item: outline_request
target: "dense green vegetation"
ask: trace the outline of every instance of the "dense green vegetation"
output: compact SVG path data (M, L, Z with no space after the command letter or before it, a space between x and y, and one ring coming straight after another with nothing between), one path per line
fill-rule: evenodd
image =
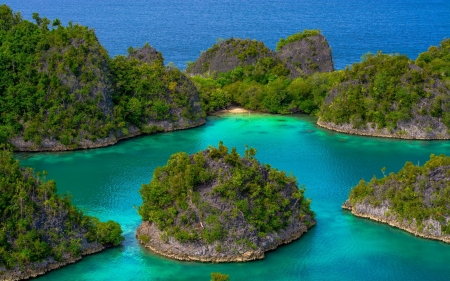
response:
M35 174L31 168L21 168L18 161L14 160L11 152L3 146L0 149L0 271L18 266L26 266L50 257L58 261L79 257L86 247L86 243L92 243L97 242L106 246L117 246L125 239L121 235L122 231L119 224L113 221L101 222L96 218L84 215L81 211L72 205L68 196L60 196L56 194L56 185L54 181L45 181L46 172Z
M277 41L276 47L276 51L278 51L284 46L291 43L302 40L303 39L308 37L320 35L322 31L318 30L306 30L305 28L305 30L289 36L285 39L286 38L281 38L278 43Z
M293 214L300 212L301 216L314 216L309 207L310 201L303 197L304 187L296 188L296 177L290 176L267 165L261 165L254 157L257 151L252 148L246 149L245 155L242 159L234 147L229 154L227 147L220 142L218 148L210 147L206 150L190 156L182 152L172 155L165 166L156 168L151 183L143 185L140 191L143 199L143 203L138 210L143 220L156 223L158 227L165 235L162 239L172 236L181 242L201 240L207 243L223 240L230 234L226 223L241 216L253 227L260 237L272 232L284 228L291 222ZM217 204L217 199L226 205Z
M46 18L41 18L37 13L33 14L34 23L22 19L19 13L14 13L7 5L0 5L0 142L10 141L14 137L31 142L38 148L46 139L61 144L70 149L77 148L83 140L93 141L113 135L127 135L132 124L146 134L163 129L151 123L164 120L172 122L185 118L189 120L203 117L195 87L179 70L172 67L164 67L161 54L152 60L148 60L146 51L154 49L147 45L141 50L131 48L129 57L119 56L111 60L106 51L99 43L93 30L71 22L65 28L57 18L52 23Z
M145 133L149 133L162 129L152 124L152 121L177 121L182 117L195 120L199 118L203 117L203 112L199 109L194 108L196 90L194 85L176 68L172 67L165 67L162 55L147 44L142 48L138 49L129 48L129 57L121 56L116 56L111 62L111 71L115 87L115 92L113 96L114 108L114 115L117 128L124 128L126 131L126 124L132 124L138 127ZM178 108L180 113L176 114Z
M319 73L294 79L291 78L291 71L287 64L279 59L276 54L265 47L262 42L247 40L229 39L223 42L218 43L206 51L206 55L202 55L196 63L190 63L185 71L189 73L196 64L203 62L207 64L211 63L213 55L220 52L233 56L246 60L231 70L210 75L196 76L191 77L199 90L203 107L206 112L212 112L225 108L230 105L238 105L248 109L272 113L287 114L299 112L310 114L316 113L322 104L327 92L343 78L341 72L327 73ZM320 35L320 30L306 30L280 40L279 44L287 44L311 36Z
M3 4L0 8L0 22L3 22L0 32L0 136L3 140L7 137L23 134L24 140L40 143L43 139L52 136L62 143L68 145L72 144L77 137L82 136L92 139L106 136L111 128L110 117L105 107L109 101L101 94L101 89L107 87L107 83L104 64L107 59L107 52L98 42L93 30L79 25L70 23L67 27L63 27L57 18L49 28L50 20L40 17L37 13L32 14L37 24L22 19L19 13L14 14L9 7Z
M415 62L402 55L389 55L381 53L365 55L362 62L354 64L345 70L342 82L329 93L329 102L324 104L321 109L320 116L323 120L338 124L351 123L356 128L365 128L368 123L373 127L395 129L399 121L408 121L419 115L439 118L450 129L450 40L444 40L439 47L431 46L429 51L421 54Z
M206 112L213 112L220 109L223 109L230 105L238 105L247 109L270 113L287 114L299 112L313 114L317 112L324 100L327 93L331 87L341 80L342 73L338 71L331 73L317 73L310 76L299 78L292 80L286 76L288 73L284 67L276 67L270 64L266 68L257 66L238 67L232 71L223 74L219 74L218 78L195 76L191 78L199 89L202 105ZM251 72L255 69L262 71L256 76Z
M408 161L404 166L397 174L391 173L379 179L373 177L370 182L360 181L358 185L353 188L350 193L349 198L351 205L365 202L378 207L382 202L387 201L389 205L390 214L397 216L400 221L405 219L409 221L415 219L420 229L424 220L431 218L440 222L442 230L445 234L450 234L450 222L446 222L450 215L450 157L443 155L436 156L432 154L429 160L422 166L417 166Z
M439 78L450 88L450 39L444 39L440 44L440 46L431 46L427 52L420 54L416 60L416 64L420 67L424 68L429 74Z

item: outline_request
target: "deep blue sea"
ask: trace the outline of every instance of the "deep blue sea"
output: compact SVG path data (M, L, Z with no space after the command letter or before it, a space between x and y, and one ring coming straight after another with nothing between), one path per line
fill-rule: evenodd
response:
M59 192L70 192L74 204L89 214L105 220L114 219L122 225L126 239L122 246L87 257L75 264L50 273L36 280L210 280L210 272L219 271L230 275L232 281L271 280L450 280L450 245L419 238L400 230L368 220L354 217L340 208L351 188L360 180L382 175L381 168L385 166L388 172L397 172L407 161L423 164L431 153L450 155L450 141L410 141L360 137L331 132L317 127L313 117L252 114L209 117L206 125L194 129L134 138L106 148L60 153L22 153L16 155L23 165L50 172L48 178L56 180ZM273 50L278 39L304 29L320 29L329 41L337 70L358 61L363 54L380 50L389 53L401 53L413 58L450 35L450 1L406 1L392 0L366 1L348 0L298 1L290 0L208 1L159 1L9 0L5 2L29 20L33 11L51 19L58 18L65 24L72 21L94 28L99 39L112 56L125 53L129 46L138 47L147 42L162 52L166 60L184 68L186 62L194 60L220 38L236 37L262 40ZM215 264L175 261L160 257L139 246L133 234L141 221L134 207L142 204L138 191L142 183L149 183L155 167L165 164L171 154L180 151L192 153L217 144L221 139L228 146L236 146L241 153L246 145L255 146L260 161L294 174L306 188L306 196L312 199L312 208L316 213L317 225L300 239L267 254L264 260L246 263Z
M261 40L270 48L274 49L277 41L281 38L305 29L320 29L328 40L331 47L336 70L361 60L363 54L380 50L387 53L399 53L408 55L412 59L432 45L436 45L446 37L450 37L450 0L378 0L374 1L348 0L344 1L334 0L244 0L240 1L230 0L114 0L107 1L90 0L5 0L4 2L16 11L21 11L24 18L31 19L32 12L37 12L43 17L58 18L66 25L70 20L94 28L100 41L112 56L126 53L129 46L138 47L148 43L162 52L167 63L172 62L184 70L187 61L195 61L201 52L206 50L214 44L218 38L247 38Z

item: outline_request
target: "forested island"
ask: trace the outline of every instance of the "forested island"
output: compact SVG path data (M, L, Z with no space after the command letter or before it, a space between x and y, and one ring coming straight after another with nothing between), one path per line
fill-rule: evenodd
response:
M320 111L318 124L323 127L341 132L371 136L402 138L407 139L450 139L449 129L450 125L450 38L441 42L440 46L431 46L428 51L423 53L414 61L402 55L389 55L381 53L364 55L362 62L353 64L351 68L344 70L341 82L334 86L328 93Z
M273 168L267 164L261 164L255 159L256 149L246 148L244 157L239 156L235 147L230 150L220 142L218 147L212 147L191 155L181 152L172 155L165 166L156 168L150 183L143 185L140 191L144 203L138 209L143 221L135 234L143 245L158 254L171 258L182 260L193 260L207 262L222 262L247 261L264 258L264 252L275 249L280 245L288 243L298 238L315 224L314 214L310 209L310 200L304 197L304 187L297 186L295 177Z
M368 182L361 180L351 191L348 199L342 207L351 211L354 215L371 219L405 230L417 236L438 240L450 243L450 157L443 155L431 155L430 159L422 166L417 166L409 162L396 174L392 173L379 179L373 178Z
M160 131L169 131L201 125L205 122L204 115L200 105L199 95L194 85L179 69L170 66L166 67L161 54L148 45L137 49L130 48L128 56L118 56L112 59L100 44L93 30L71 22L64 27L58 19L51 21L34 12L33 17L35 23L22 19L20 13L14 13L7 5L0 5L0 142L7 142L13 145L16 151L56 151L100 147L113 144L123 138Z
M56 194L56 185L53 180L45 181L46 173L35 173L31 168L21 168L18 161L14 160L11 150L0 145L0 280L21 280L37 276L79 260L84 256L101 251L108 247L119 245L124 239L120 225L114 221L100 222L97 218L88 216L72 205L68 196L60 196Z

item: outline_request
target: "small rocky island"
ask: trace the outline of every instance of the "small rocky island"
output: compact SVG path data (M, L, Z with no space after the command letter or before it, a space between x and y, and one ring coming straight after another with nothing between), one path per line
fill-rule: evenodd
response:
M351 190L348 200L343 204L342 208L349 210L356 216L372 219L407 231L417 236L438 240L450 243L450 156L439 155L431 155L431 159L422 166L417 166L409 162L396 174L392 173L380 179L373 178L370 182L361 181Z
M96 218L84 215L80 210L73 206L67 196L60 196L56 194L56 185L54 181L45 181L45 173L35 173L31 168L21 168L18 161L14 160L11 152L3 146L0 147L0 280L20 280L38 276L80 260L82 256L99 252L109 247L118 245L123 241L122 230L119 224L113 221L101 222Z
M314 214L310 209L310 200L304 197L304 188L297 186L295 177L273 168L266 164L262 165L254 158L256 150L252 148L246 149L244 158L240 156L234 147L229 154L229 150L220 142L218 148L212 147L192 155L181 152L172 155L165 166L156 169L151 182L143 185L140 191L144 203L138 208L143 221L135 234L139 241L147 248L160 255L179 260L192 260L206 262L224 262L247 261L264 258L264 252L275 249L280 245L288 243L298 238L315 224Z
M358 135L393 138L430 140L435 139L450 139L450 71L450 39L445 39L437 46L431 46L428 51L423 53L414 61L403 55L390 55L381 53L364 55L362 62L353 64L351 68L342 71L340 81L327 93L319 113L318 125L331 130Z

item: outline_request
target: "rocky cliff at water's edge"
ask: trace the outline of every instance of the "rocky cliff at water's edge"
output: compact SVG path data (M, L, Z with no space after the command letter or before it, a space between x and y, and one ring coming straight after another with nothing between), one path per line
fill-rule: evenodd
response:
M166 166L157 168L149 185L143 185L141 192L144 203L138 210L144 221L136 231L136 237L147 248L160 255L175 259L208 262L230 262L255 260L264 258L264 253L297 239L307 232L315 223L314 215L309 206L310 201L303 196L304 189L297 187L294 178L267 165L262 165L253 157L255 150L249 148L245 158L240 158L234 147L230 154L225 146L220 143L218 149L213 147L190 156L185 153L179 153L172 155Z
M362 181L351 190L348 201L347 199L341 208L351 211L356 216L362 217L388 224L421 237L450 243L450 183L450 157L443 155L431 155L431 159L422 166L417 166L409 162L396 174L392 173L379 179L374 178L369 182Z

